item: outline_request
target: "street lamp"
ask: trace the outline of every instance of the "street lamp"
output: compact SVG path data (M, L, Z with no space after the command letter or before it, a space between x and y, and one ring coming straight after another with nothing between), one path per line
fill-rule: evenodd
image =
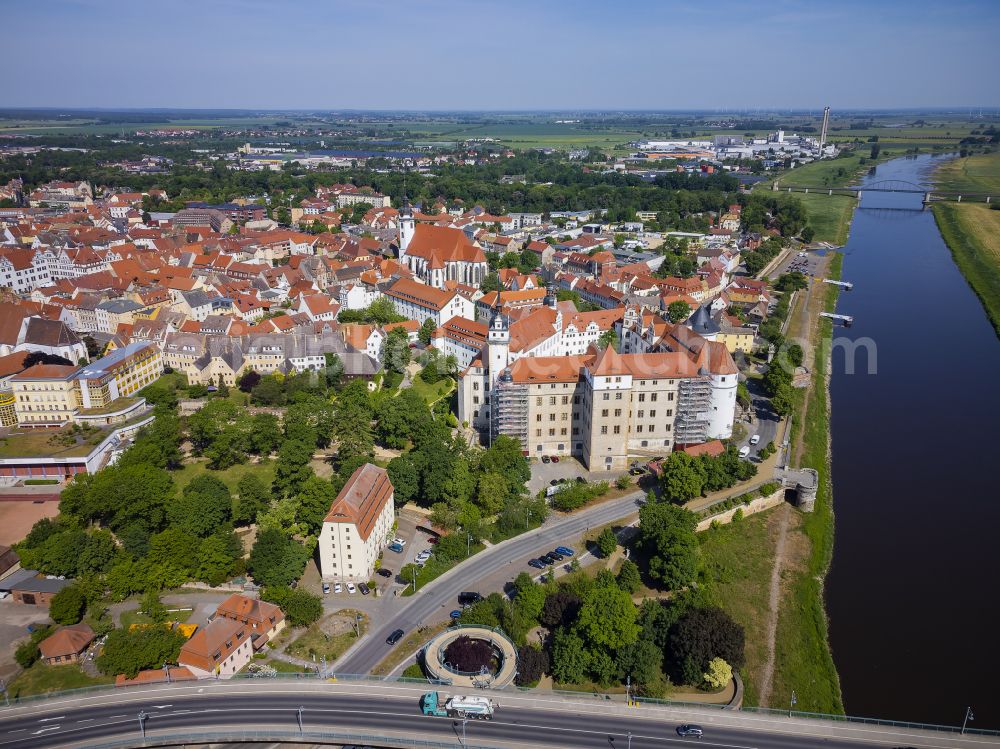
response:
M359 612L355 616L355 628L357 633L357 637L360 638L360 621L362 620L362 616Z
M627 749L630 749L631 747L632 734L630 730L627 733Z
M791 717L791 714L794 708L797 703L797 697L795 691L793 690L791 695L790 702L789 717Z
M165 672L167 684L171 683L170 680L169 664L166 662L164 662L163 667Z
M145 738L145 730L144 723L147 717L148 717L144 710L140 710L138 717L140 728L142 738Z
M965 716L962 727L961 732L963 735L965 732L967 723L974 720L974 716L970 705L966 710Z
M463 717L462 724L462 743L463 747L466 746L466 725L468 721L468 717Z
M305 707L299 706L297 712L297 717L299 728L300 733L304 733L304 722L303 718L304 708Z

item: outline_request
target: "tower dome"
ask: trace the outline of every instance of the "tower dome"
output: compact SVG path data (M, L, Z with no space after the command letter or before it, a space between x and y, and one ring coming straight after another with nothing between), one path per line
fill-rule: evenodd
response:
M688 327L696 333L709 340L714 340L717 336L721 329L719 325L712 318L709 304L704 304L697 309L687 322Z

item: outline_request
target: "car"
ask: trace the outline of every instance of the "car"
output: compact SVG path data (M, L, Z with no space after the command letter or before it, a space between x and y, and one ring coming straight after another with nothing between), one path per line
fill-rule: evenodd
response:
M363 595L367 595L371 592L369 586L365 583L359 583L358 588Z
M558 561L563 561L565 558L565 556L558 552L553 550L548 552L548 556Z
M534 568L539 569L544 569L546 564L538 559L532 559L528 561L528 565Z
M396 544L402 547L406 546L406 540L398 536L394 538L392 543Z
M562 479L555 478L550 481L550 485L552 486L556 486L562 483Z
M330 592L330 585L327 583L323 583L322 586L322 590L323 594L329 594Z
M576 482L576 483L581 484L586 483L586 479L581 476L579 476L575 478Z
M686 737L703 737L704 732L701 726L693 724L684 724L677 727L677 732L679 736Z
M551 460L548 455L543 455L541 458L542 463L547 464L551 462Z
M754 434L754 435L750 437L749 442L750 445L756 445L760 442L760 438L761 439L759 434Z
M465 606L476 603L482 600L482 596L479 592L466 591L459 593L457 601L460 605Z
M545 565L549 565L554 564L556 560L548 554L546 554L539 557L539 560L545 564Z
M347 585L347 589L350 594L354 594L355 593L357 589L354 583L352 582L348 582Z
M343 587L341 583L337 582L334 586L334 593L339 594L343 592Z
M387 578L391 578L393 574L393 570L386 568L380 568L377 572L377 574L383 577Z
M559 463L560 459L558 456L551 456L551 462L554 463Z
M750 447L746 445L741 447L738 454L740 458L748 458L750 451Z
M459 609L455 609L457 610L452 610L450 613L450 617L453 619L457 619L462 615L462 611Z
M432 545L437 544L439 540L439 538L435 536L427 538L427 543L431 544Z
M401 629L395 629L386 639L386 643L391 646L396 644L403 636L405 632Z
M558 546L555 551L557 551L565 556L573 556L575 553L573 549L569 547L562 546Z
M403 546L399 544L394 542L388 546L388 549L396 553L401 553L404 551Z

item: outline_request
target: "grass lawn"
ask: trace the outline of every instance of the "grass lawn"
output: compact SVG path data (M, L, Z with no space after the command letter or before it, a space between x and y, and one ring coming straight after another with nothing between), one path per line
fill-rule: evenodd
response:
M417 569L415 581L417 591L456 565L450 560L442 560L433 555L423 566ZM485 548L481 541L471 545L469 556L473 556ZM407 577L404 581L412 583L406 587L401 595L406 596L413 595L415 591L411 580Z
M48 666L40 662L19 674L8 686L8 694L11 699L15 698L57 691L112 684L115 677L90 677L75 665Z
M743 626L746 634L746 663L741 672L745 687L745 705L757 705L758 679L767 656L766 631L770 577L774 561L775 540L768 532L768 522L774 511L754 514L740 522L709 529L699 535L703 566L701 582L724 610L738 623Z
M174 479L179 491L196 477L206 472L218 478L235 494L240 480L247 474L255 474L266 486L270 486L273 480L275 467L273 461L267 461L256 464L239 464L222 471L214 471L207 468L207 460L199 460L195 462L186 464L180 469L172 473Z
M853 197L846 195L829 195L817 193L793 193L801 201L807 211L808 223L815 231L814 241L825 241L840 246L845 245L848 239L849 228L857 202Z
M448 395L455 388L455 381L449 377L444 378L436 383L432 384L426 383L421 377L417 376L412 381L412 389L420 395L428 405Z
M817 161L782 172L778 177L780 185L793 186L850 186L857 177L876 163L870 159L870 147L864 146L847 156ZM884 152L878 161L884 161L886 156Z
M934 171L934 182L940 190L966 190L972 192L983 192L1000 191L1000 151L991 153L975 155L953 159L943 163Z
M70 433L69 427L58 430L45 430L15 432L0 438L0 458L21 457L76 457L89 454L95 446L108 436L109 430L99 430L85 437L81 435L77 437L77 444L63 445L54 438L60 435Z
M372 670L372 674L378 676L386 676L415 651L426 642L449 627L451 622L442 622L435 625L420 627L405 634L404 638L394 646L388 655Z
M324 655L329 663L335 660L358 639L354 627L355 615L360 614L362 618L360 626L362 636L368 628L369 620L367 615L352 609L344 609L321 619L309 627L285 648L285 652L289 655L306 660L311 660L315 657L319 661Z
M120 616L120 623L122 628L126 628L134 624L153 624L152 620L137 608L123 611ZM176 611L168 611L167 622L172 621L180 623L185 623L193 612L193 609L185 609Z
M956 264L982 303L996 331L1000 335L1000 210L994 210L984 204L942 202L933 205L933 212L939 229L952 254Z
M268 658L261 660L253 660L252 663L256 663L273 667L278 673L308 673L312 674L313 672L304 670L303 667L275 658Z

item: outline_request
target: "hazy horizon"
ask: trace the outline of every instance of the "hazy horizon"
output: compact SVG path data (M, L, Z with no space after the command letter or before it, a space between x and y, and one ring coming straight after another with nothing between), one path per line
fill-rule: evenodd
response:
M450 112L613 111L802 111L830 106L837 110L963 109L1000 106L1000 86L982 86L1000 66L995 34L1000 24L1000 2L963 0L944 6L924 0L885 0L876 4L850 0L834 5L804 0L720 0L710 6L638 0L613 6L594 0L562 2L428 0L418 5L391 0L372 5L361 0L289 0L281 5L257 0L176 1L164 6L112 3L105 0L50 0L44 3L9 3L5 97L9 108L330 110Z

